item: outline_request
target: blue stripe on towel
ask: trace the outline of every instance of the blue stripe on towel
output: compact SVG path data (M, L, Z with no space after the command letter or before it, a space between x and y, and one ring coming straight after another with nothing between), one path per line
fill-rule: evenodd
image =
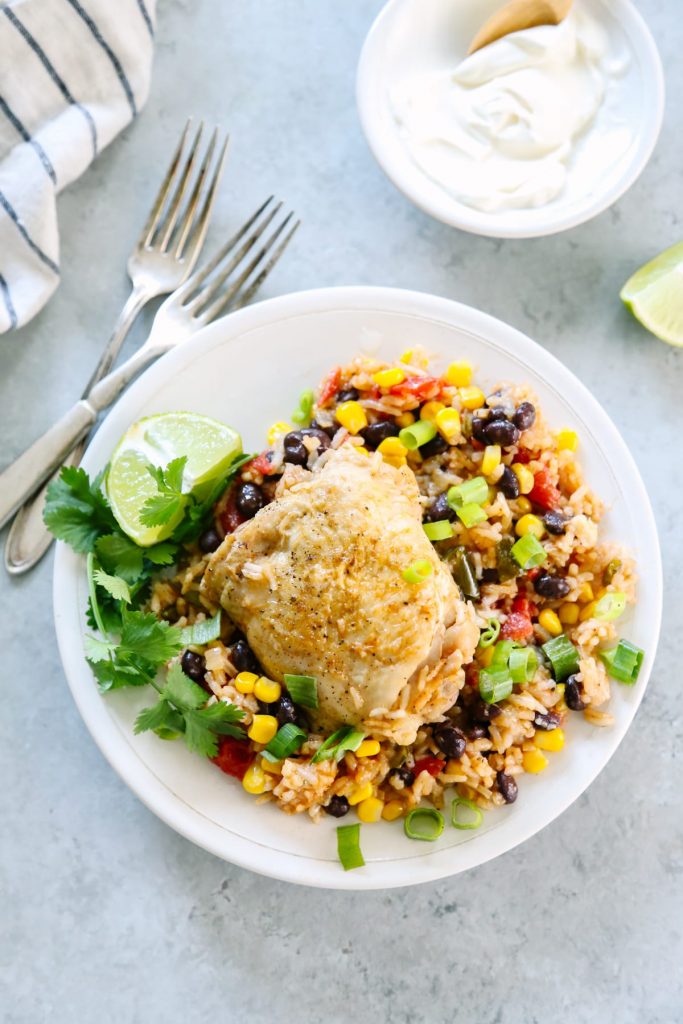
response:
M128 101L133 117L137 117L137 109L134 95L129 81L119 59L102 35L96 24L78 0L66 0L87 26L95 39L106 54L115 70Z
M23 223L14 209L3 193L0 191L0 205L14 223L20 233L28 245L36 254L46 266L48 266L58 277L60 272L58 266L32 239Z
M0 275L0 291L3 297L5 306L10 320L10 328L13 329L17 327L18 321L17 315L13 305L9 288L5 279L1 273Z
M2 10L12 24L22 36L27 44L39 59L48 74L66 101L79 110L87 121L91 136L94 157L98 156L98 141L96 124L90 112L73 97L66 84L56 70L44 51L25 26L11 9L3 6Z
M137 0L137 2L140 12L148 30L151 39L154 39L154 35L155 35L153 23L145 4L144 0Z
M10 108L4 99L0 95L0 109L23 139L32 147L38 156L45 170L56 186L57 180L55 170L46 152L37 140L33 139L23 124Z

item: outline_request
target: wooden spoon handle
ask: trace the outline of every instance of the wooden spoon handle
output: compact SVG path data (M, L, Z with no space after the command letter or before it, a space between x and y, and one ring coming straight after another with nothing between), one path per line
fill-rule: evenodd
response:
M510 33L545 24L559 24L568 14L572 5L572 0L512 0L488 19L474 37L467 52L471 54L485 46Z

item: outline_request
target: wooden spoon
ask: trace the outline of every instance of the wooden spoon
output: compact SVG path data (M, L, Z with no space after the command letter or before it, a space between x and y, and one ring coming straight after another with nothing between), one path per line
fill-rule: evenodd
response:
M471 54L485 46L511 33L544 24L557 25L567 16L572 5L572 0L511 0L489 18L475 36L467 52Z

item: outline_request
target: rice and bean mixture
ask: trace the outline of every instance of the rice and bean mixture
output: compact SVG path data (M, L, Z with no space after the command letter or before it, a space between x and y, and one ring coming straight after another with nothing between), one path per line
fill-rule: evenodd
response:
M412 747L401 747L383 735L369 735L339 759L311 760L329 736L314 732L306 709L295 704L284 685L265 677L247 642L224 617L221 640L183 652L181 667L216 699L229 701L244 710L248 741L224 737L215 763L261 801L274 801L284 812L343 817L352 808L363 822L404 818L424 800L441 809L449 786L460 799L485 810L517 800L519 775L544 771L571 736L567 721L579 713L594 726L610 726L610 653L618 639L616 619L635 598L635 565L618 546L598 540L603 505L584 483L577 453L579 439L571 429L551 430L528 386L503 382L487 393L478 388L469 364L458 361L439 374L418 348L391 365L363 356L330 372L316 392L304 395L294 423L276 423L269 429L267 449L242 468L238 479L216 506L214 522L171 577L156 580L150 602L155 615L183 626L216 612L199 589L209 557L225 536L271 501L286 463L312 469L327 450L351 444L415 472L422 500L424 528L475 614L481 637L456 701L442 721L421 728ZM262 755L277 730L289 722L304 730L306 738L297 751L279 761ZM618 658L612 676L628 680Z

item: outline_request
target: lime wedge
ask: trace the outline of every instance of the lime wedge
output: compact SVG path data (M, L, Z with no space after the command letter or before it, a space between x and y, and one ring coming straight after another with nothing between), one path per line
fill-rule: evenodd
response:
M180 508L172 518L161 526L149 527L140 522L140 512L146 500L158 493L157 485L147 469L149 463L165 468L173 459L188 456L183 477L183 492L201 498L207 494L215 481L226 474L232 462L242 451L241 437L231 427L210 418L192 413L165 413L140 420L131 426L118 444L111 461L106 483L108 498L113 512L122 530L140 546L149 546L169 537L183 517L185 508Z
M620 297L640 323L664 342L683 347L683 241L669 248L641 268L629 279L621 290Z

